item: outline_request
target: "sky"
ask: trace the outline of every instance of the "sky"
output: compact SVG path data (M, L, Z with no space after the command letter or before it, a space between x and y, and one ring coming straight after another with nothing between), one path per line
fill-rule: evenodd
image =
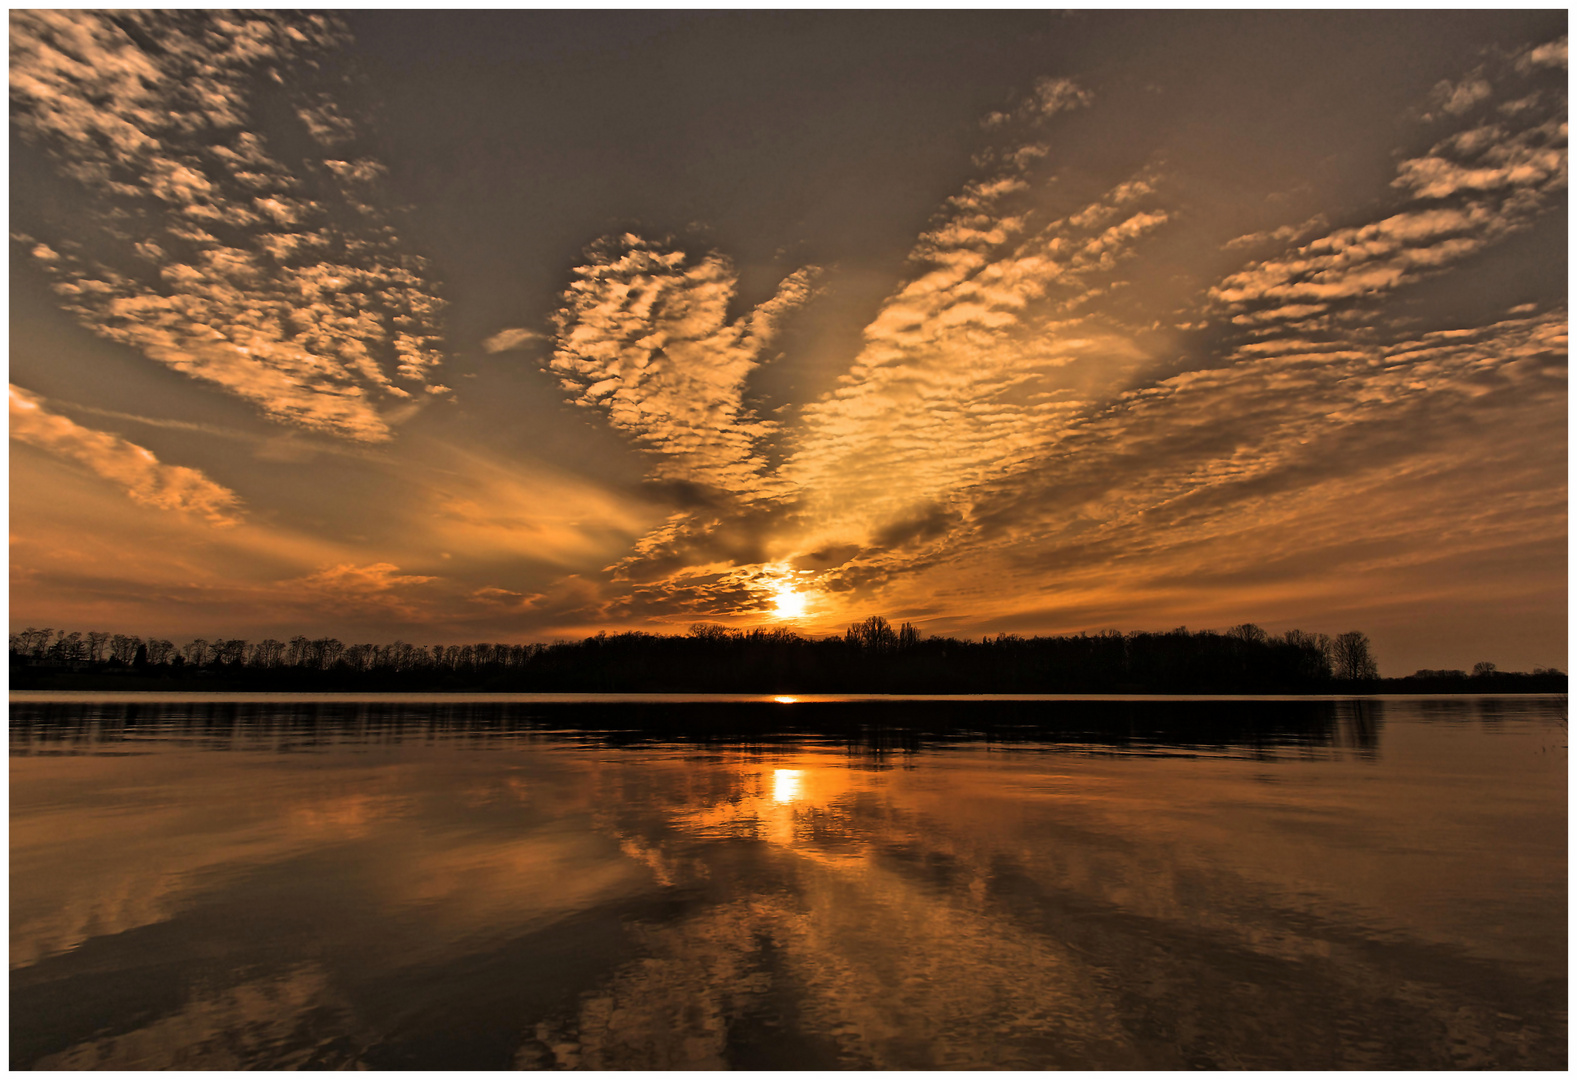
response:
M698 621L829 634L871 614L951 636L1225 628L1369 633L1383 675L1490 661L1510 670L1567 665L1567 13L1553 12L694 12L11 13L10 623L168 637L336 636L347 642L541 641L628 630L679 634Z

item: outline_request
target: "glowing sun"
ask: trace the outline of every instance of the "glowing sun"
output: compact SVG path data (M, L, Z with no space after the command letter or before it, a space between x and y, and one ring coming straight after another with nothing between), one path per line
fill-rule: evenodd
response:
M779 588L775 595L775 617L786 619L804 616L806 605L806 597L786 585Z

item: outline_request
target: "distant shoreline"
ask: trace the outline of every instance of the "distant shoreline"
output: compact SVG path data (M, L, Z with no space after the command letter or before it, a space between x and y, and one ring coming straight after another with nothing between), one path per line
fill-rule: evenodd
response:
M1299 701L1433 697L1469 698L1514 696L1535 697L1567 697L1565 676L1557 689L1520 687L1521 679L1500 679L1503 684L1487 689L1472 687L1447 690L1420 688L1410 679L1382 679L1373 686L1298 692L1266 692L1244 691L1189 692L930 693L747 691L633 691L601 692L452 689L448 690L303 689L289 690L107 686L10 687L9 700L14 703L141 701L146 702L333 702L597 704L640 703L717 703L805 705L836 703L924 701L984 702L1284 700ZM1546 676L1525 676L1527 680L1552 681Z
M1566 693L1569 684L1563 671L1502 672L1486 661L1472 671L1421 669L1408 677L1381 678L1367 635L1355 630L1333 637L1294 630L1274 637L1251 623L1223 632L1186 630L1027 638L1006 634L974 640L922 636L908 623L896 628L874 615L837 636L810 639L784 629L739 631L699 622L685 635L601 634L574 642L419 647L405 642L348 645L332 638L276 640L198 639L180 647L167 640L30 628L12 637L8 688L15 691L319 694L625 694L864 695L956 698L972 696L1266 696Z

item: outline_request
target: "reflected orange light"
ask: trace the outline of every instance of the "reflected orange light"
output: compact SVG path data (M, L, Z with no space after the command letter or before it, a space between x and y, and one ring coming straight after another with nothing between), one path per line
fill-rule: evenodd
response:
M796 697L788 695L780 695L773 698L774 702L784 704L790 704L797 703L798 699Z
M793 769L777 769L775 773L774 791L773 798L776 803L787 803L795 801L800 797L800 790L802 771Z

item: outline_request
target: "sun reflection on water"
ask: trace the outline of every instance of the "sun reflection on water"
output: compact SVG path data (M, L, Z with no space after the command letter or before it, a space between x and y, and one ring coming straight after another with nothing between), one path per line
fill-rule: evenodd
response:
M801 798L801 787L802 771L795 769L775 769L774 801L778 803L791 803Z

